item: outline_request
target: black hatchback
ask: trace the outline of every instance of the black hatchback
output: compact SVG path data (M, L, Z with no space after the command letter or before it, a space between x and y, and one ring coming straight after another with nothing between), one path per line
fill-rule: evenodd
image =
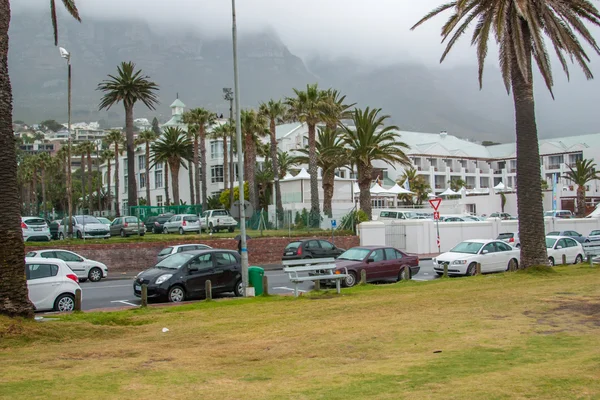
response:
M233 292L237 296L241 296L243 292L241 273L241 261L239 256L235 251L210 249L181 253L176 253L162 260L153 267L138 274L135 279L133 287L135 296L141 297L141 284L147 284L148 299L166 300L172 302L180 302L188 299L205 297L205 285L207 280L211 281L213 293Z
M300 240L289 243L284 250L283 254L282 261L310 258L329 258L331 257L336 258L343 253L345 249L338 248L329 241L316 239L308 239L306 240Z
M174 214L164 214L166 215L152 216L147 218L144 222L145 226L146 226L147 232L151 232L155 234L159 234L163 233L163 229L164 223L168 221Z

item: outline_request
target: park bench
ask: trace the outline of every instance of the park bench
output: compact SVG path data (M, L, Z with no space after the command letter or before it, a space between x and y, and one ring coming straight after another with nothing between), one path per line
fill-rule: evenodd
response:
M336 273L337 266L335 264L333 258L322 258L320 259L310 259L283 261L284 272L287 273L290 280L294 285L294 296L298 297L298 284L308 281L334 280L336 284L336 288L338 295L341 291L341 281L348 276L347 270L344 266L345 274L340 273ZM301 276L299 273L308 274Z

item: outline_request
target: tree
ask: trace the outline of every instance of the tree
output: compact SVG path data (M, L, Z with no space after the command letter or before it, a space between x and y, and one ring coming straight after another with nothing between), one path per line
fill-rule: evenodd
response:
M194 163L196 167L196 204L200 204L200 180L202 183L202 204L203 210L207 210L207 186L206 171L207 167L206 158L206 133L209 127L213 125L216 119L215 114L203 108L196 108L188 111L183 114L183 122L189 125L193 125L197 126L197 135L194 136L194 154L193 152ZM200 166L198 169L198 145L199 143L200 161Z
M155 116L152 121L152 126L151 130L155 133L157 137L160 136L161 132L158 119Z
M136 142L137 145L145 145L145 159L146 181L146 205L151 207L150 192L150 156L151 158L150 147L151 143L158 139L159 135L157 135L154 131L150 130L144 130L138 134Z
M466 185L466 182L460 178L455 178L453 179L452 179L447 182L450 186L451 190L458 192Z
M219 140L222 140L223 146L223 169L224 185L224 189L228 188L229 159L228 148L228 138L234 134L235 130L233 126L229 122L224 124L214 127L210 135L211 138Z
M279 178L279 169L277 151L276 124L283 123L288 112L286 107L283 102L279 101L270 100L266 103L261 103L259 110L259 113L269 120L270 143L270 154L272 162L272 170L274 178L274 183L276 195L275 204L276 202L276 212L278 219L282 221L284 216Z
M581 160L577 160L574 168L568 164L569 169L563 177L571 181L577 185L577 216L581 218L586 217L586 185L593 180L600 179L600 175L596 170L596 165L592 159L585 159Z
M221 193L219 199L221 203L227 209L231 208L230 197L230 189L227 189L222 192ZM244 186L244 198L247 199L249 198L249 183L245 181ZM234 195L234 201L239 200L239 186L235 186L233 191Z
M289 173L292 168L298 165L298 163L295 157L290 156L288 152L283 151L279 151L278 153L279 177L281 179L288 173Z
M307 85L305 92L294 88L295 98L287 98L286 103L289 108L291 116L302 123L306 123L308 128L309 160L309 166L311 198L310 225L314 227L320 225L320 209L318 189L318 172L316 150L316 125L320 122L324 120L327 101L326 92L319 90L317 84Z
M94 143L90 141L86 141L79 144L82 158L82 173L86 174L85 172L84 155L87 160L87 184L88 204L88 212L91 213L93 209L93 199L92 195L93 187L93 173L92 169L93 163L92 164L91 154L97 149Z
M367 107L365 110L355 109L352 117L354 127L344 127L343 142L349 150L348 152L349 158L356 165L358 174L358 183L360 190L360 208L372 219L370 192L373 168L372 162L376 160L383 161L393 167L393 162L402 166L410 166L411 164L403 149L409 149L408 145L400 141L400 136L397 132L399 127L393 126L384 126L388 115L379 115L381 109L371 109Z
M418 175L417 170L411 167L412 168L405 169L401 179L397 182L400 186L404 186L407 179L408 179L410 190L416 195L408 194L403 194L399 195L399 199L403 201L404 204L411 205L415 204L420 205L426 200L427 200L430 188L430 185L422 175Z
M111 199L111 180L112 168L111 162L115 155L113 151L107 148L102 150L99 156L100 158L99 162L107 164L107 190L106 199L105 199L108 203L108 208L110 212L112 210ZM101 175L99 178L102 183Z
M244 180L249 182L249 200L252 204L255 210L258 208L258 193L257 182L255 178L255 173L257 154L257 143L260 137L266 135L266 119L254 110L241 110L241 129L244 142Z
M332 202L334 190L335 174L336 169L349 164L347 151L343 147L342 133L337 130L331 130L328 126L319 130L316 142L317 162L318 167L322 169L322 184L324 195L323 208L323 212L331 218L332 216ZM308 149L301 149L297 150L304 155L298 156L295 161L299 163L308 163L309 153Z
M339 126L342 120L345 119L351 118L351 108L355 106L356 103L348 104L344 104L346 96L341 94L340 92L334 89L329 89L323 92L323 96L325 97L324 112L323 120L331 131L335 131Z
M120 218L119 195L119 157L122 153L122 147L125 142L122 132L118 130L111 130L108 134L105 139L105 143L109 146L114 146L115 172L115 200L116 216ZM112 211L112 206L113 204L111 194L111 187L110 182L111 178L109 169L108 184L108 196L110 207L110 211Z
M47 170L51 167L53 161L51 157L48 153L42 153L37 156L37 160L38 167L41 172L41 180L40 178L41 184L42 198L43 214L45 219L48 219L47 200L46 191L47 173L46 175Z
M552 95L553 76L546 44L551 44L568 78L569 72L565 56L578 62L588 80L593 77L588 65L589 59L579 39L583 38L598 55L600 50L589 30L585 27L584 20L600 26L600 14L589 0L566 1L562 0L508 0L504 1L490 0L451 1L436 8L414 25L413 29L435 16L451 9L453 13L440 32L444 41L449 40L440 60L442 62L473 20L477 22L471 41L477 48L477 56L479 67L479 83L481 88L490 32L499 46L499 63L503 79L508 93L512 90L515 113L517 148L517 199L519 226L519 235L521 239L520 267L525 268L534 265L546 265L547 253L545 244L542 196L540 184L540 161L533 91L533 61L535 61L548 89Z
M108 75L109 79L105 80L98 84L97 90L104 92L104 94L99 105L99 109L109 109L114 105L120 102L123 102L126 118L125 122L127 150L128 190L128 206L137 206L137 193L135 167L135 153L133 112L135 104L140 100L149 110L154 110L158 102L157 92L159 88L157 84L149 80L149 77L143 75L141 70L135 70L135 64L131 62L123 62L117 68L118 72L117 76L113 75Z
M41 125L53 131L53 132L57 132L63 129L64 129L63 125L54 120L46 120L41 122Z
M177 127L169 127L165 129L162 137L151 146L154 159L153 163L167 161L171 174L173 190L173 199L175 204L180 205L179 184L179 171L182 164L186 168L184 161L192 158L192 143L183 130Z

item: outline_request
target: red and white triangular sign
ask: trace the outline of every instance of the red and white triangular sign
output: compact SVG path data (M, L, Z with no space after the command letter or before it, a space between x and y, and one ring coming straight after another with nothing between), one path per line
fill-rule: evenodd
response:
M441 203L442 199L440 198L436 198L434 199L430 199L429 202L431 206L432 206L435 211L437 211Z

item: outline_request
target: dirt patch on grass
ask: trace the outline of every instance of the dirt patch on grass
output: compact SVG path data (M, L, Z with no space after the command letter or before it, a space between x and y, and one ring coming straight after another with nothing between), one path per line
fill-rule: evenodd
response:
M522 314L536 319L536 324L541 325L550 326L554 328L561 328L548 331L542 331L538 333L545 334L563 332L577 331L579 327L597 328L600 327L600 296L593 297L585 297L551 300L552 307L544 311L526 311Z

